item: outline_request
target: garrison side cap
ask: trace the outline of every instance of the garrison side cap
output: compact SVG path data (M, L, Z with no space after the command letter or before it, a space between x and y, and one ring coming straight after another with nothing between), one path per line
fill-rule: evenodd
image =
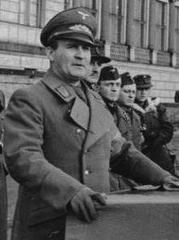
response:
M100 74L99 78L99 82L102 81L109 81L116 80L122 77L120 75L117 68L111 65L108 66L106 66L102 68Z
M125 85L130 85L135 84L135 82L133 78L131 76L129 72L125 72L121 74L121 87L123 87Z
M90 45L94 45L94 38L96 34L96 28L97 26L96 21L93 15L88 11L84 8L80 7L76 8L69 9L61 12L60 12L53 17L53 18L49 20L42 30L40 37L40 41L45 47L49 46L50 41L54 38L71 39L81 41Z
M146 74L140 74L142 75L138 75L134 76L134 80L136 84L137 89L147 89L152 87L153 86L151 82L151 76Z

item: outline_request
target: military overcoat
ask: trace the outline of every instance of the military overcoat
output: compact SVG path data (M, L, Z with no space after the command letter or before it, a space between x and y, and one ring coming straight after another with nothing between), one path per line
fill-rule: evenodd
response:
M160 184L168 174L153 163L151 164L149 160L136 150L130 142L126 142L120 135L114 123L112 115L106 110L105 105L98 94L86 88L87 104L78 97L71 86L65 83L65 80L59 78L49 69L43 80L34 85L24 89L18 90L14 93L8 105L5 117L5 153L7 165L13 178L20 183L20 187L14 222L13 233L13 240L29 240L64 239L65 216L67 212L67 205L75 194L86 185L99 192L109 192L109 169L114 167L117 172L146 183ZM120 157L124 152L126 157Z

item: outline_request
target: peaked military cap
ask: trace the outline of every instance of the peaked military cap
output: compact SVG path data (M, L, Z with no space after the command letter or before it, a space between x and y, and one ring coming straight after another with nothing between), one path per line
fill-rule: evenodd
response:
M120 78L120 75L117 68L111 65L107 66L106 66L102 68L100 73L99 80L100 81L105 81L116 80Z
M149 75L136 75L135 77L134 75L134 80L136 84L138 90L139 89L151 88L153 86L151 82L151 76Z
M121 74L121 87L123 87L125 85L130 85L135 84L135 82L132 77L131 77L129 72L125 72Z
M51 19L47 23L42 30L40 37L41 43L46 47L48 46L51 40L55 38L70 39L78 40L86 43L90 45L94 45L94 39L96 32L96 21L93 15L84 8L80 7L76 8L74 8L70 9L60 12Z
M100 64L102 64L110 62L111 60L110 58L103 55L100 51L101 45L99 41L97 40L95 40L95 44L91 49L91 62L96 62Z

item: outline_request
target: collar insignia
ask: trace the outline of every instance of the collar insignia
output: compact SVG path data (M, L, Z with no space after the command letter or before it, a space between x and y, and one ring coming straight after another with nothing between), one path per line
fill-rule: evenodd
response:
M55 89L57 94L65 101L68 102L72 100L73 98L72 94L63 86L60 86Z

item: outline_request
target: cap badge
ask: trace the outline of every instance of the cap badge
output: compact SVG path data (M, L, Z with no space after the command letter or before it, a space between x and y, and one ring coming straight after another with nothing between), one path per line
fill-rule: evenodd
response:
M91 16L89 14L79 11L78 12L82 17L83 20L85 20L85 18Z
M85 32L89 34L92 35L92 33L89 28L84 25L79 24L75 24L77 25L74 25L68 28L71 30L78 31L82 32L80 31Z
M115 72L116 71L113 67L113 69L111 69L111 72Z

